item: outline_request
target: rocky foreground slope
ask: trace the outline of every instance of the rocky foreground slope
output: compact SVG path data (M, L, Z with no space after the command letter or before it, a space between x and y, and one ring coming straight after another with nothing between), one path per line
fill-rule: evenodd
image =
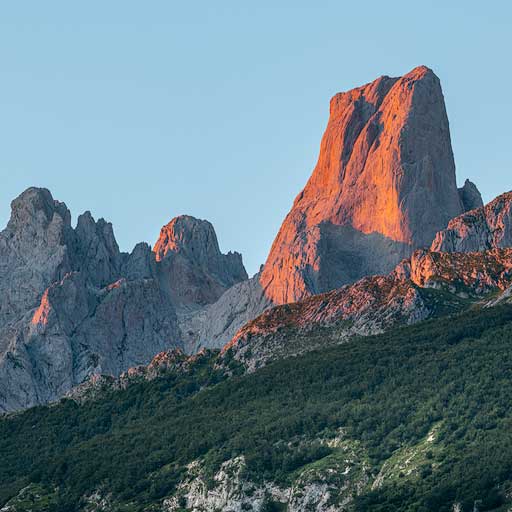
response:
M345 342L355 336L366 336L379 333L401 325L410 325L423 320L456 312L487 303L494 294L508 293L512 283L512 248L469 253L439 253L426 250L417 250L411 258L400 263L390 275L365 277L355 283L327 293L313 296L300 302L282 305L270 309L244 326L224 349L252 370L274 360L314 350L327 345ZM321 328L334 327L326 334L322 334Z

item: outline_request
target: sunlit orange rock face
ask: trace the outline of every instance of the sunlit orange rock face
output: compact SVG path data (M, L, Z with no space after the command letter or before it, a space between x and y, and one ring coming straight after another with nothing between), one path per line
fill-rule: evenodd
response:
M48 288L43 294L40 305L36 310L32 318L31 323L34 325L41 325L46 326L48 322L49 316L51 311L51 307L48 295Z
M260 279L268 298L277 303L291 302L350 283L365 275L389 272L402 258L409 256L414 249L429 246L437 232L447 226L449 220L463 212L463 205L457 189L447 115L439 79L430 69L421 66L400 78L382 77L369 84L335 96L331 100L329 121L321 143L318 162L304 190L298 195L275 240Z

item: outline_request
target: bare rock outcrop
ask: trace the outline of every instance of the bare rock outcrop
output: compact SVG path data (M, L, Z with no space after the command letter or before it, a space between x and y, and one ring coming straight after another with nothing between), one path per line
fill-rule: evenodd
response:
M435 252L423 249L415 251L410 259L405 261L398 265L393 273L401 279L409 279L415 284L423 288L442 288L453 293L472 294L480 295L495 290L505 290L512 282L512 249L508 248L469 253L449 253Z
M237 283L248 279L240 254L231 252L225 255L221 253L213 226L208 221L200 220L190 216L180 216L175 218L161 229L160 236L153 249L159 266L159 273L162 284L168 291L177 306L198 305L212 304L230 287Z
M124 260L121 274L127 279L148 279L156 277L157 273L155 255L148 244L144 242L141 242L136 245L132 251Z
M54 200L49 191L45 189L29 188L11 203L12 214L7 226L0 234L0 330L6 325L16 320L37 303L43 291L53 282L60 279L73 268L73 257L74 233L71 227L70 213L65 204ZM3 342L0 336L0 352Z
M478 189L474 183L467 179L462 187L458 189L459 194L463 207L464 211L469 211L483 206L483 202L482 197Z
M257 281L248 281L239 253L221 254L215 232L210 223L187 216L177 217L164 227L153 251L147 243L137 244L131 254L120 253L111 224L102 219L95 221L89 211L78 217L76 228L72 229L70 213L65 204L55 201L47 189L30 188L13 201L11 218L5 230L0 234L0 413L55 400L91 376L101 374L116 376L132 367L148 364L157 353L177 348L197 349L211 336L213 346L225 343L243 323L257 316L268 304Z
M75 229L76 241L75 245L76 251L77 266L88 278L92 283L98 286L104 286L119 278L123 259L113 233L112 224L101 218L96 223L89 211L88 211L78 217L78 221Z
M366 275L389 271L403 258L417 248L430 245L436 233L464 210L456 185L454 164L447 116L439 79L430 69L421 66L400 78L382 77L369 84L335 96L331 100L329 121L322 140L318 162L304 190L298 195L275 240L261 276L261 282L268 298L276 303L293 302L314 294L338 287Z
M160 291L155 280L134 281L128 282L123 279L102 289L93 288L79 271L68 274L59 282L53 284L44 292L40 304L33 312L31 318L25 318L17 325L8 351L0 357L0 412L28 407L57 399L91 375L96 374L117 375L135 365L148 363L153 355L171 346L179 339L176 318L170 305Z
M488 293L508 290L512 283L512 248L469 253L437 253L423 249L415 251L410 259L403 260L389 275L365 277L354 283L326 293L312 296L300 302L281 305L271 308L241 328L223 350L224 354L230 352L251 370L278 358L291 356L322 347L330 343L341 343L354 336L364 336L379 333L396 326L411 324L438 315L459 311L467 307L469 301L485 301ZM336 327L323 332L325 327Z
M468 252L481 251L498 248L512 247L512 192L508 192L499 196L486 205L465 213L451 220L446 228L437 234L432 244L431 249L438 252Z
M148 363L155 354L169 348L182 346L174 305L153 274L154 254L145 246L136 247L131 255L120 253L110 224L102 219L96 222L88 212L80 216L75 230L71 226L71 216L64 203L55 201L47 189L30 188L12 202L12 215L6 228L0 235L0 412L13 410L47 402L58 398L91 374L104 373L116 375L132 366Z
M190 312L178 313L178 319L182 334L182 338L185 351L192 354L203 348L221 348L230 340L243 325L257 317L264 311L273 305L265 295L257 275L251 279L238 283L227 290L215 303L208 305L204 308Z

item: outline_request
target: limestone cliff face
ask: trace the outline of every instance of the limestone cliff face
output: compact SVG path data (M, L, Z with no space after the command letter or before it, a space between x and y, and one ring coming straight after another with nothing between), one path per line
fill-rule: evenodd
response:
M275 240L261 276L261 282L267 297L276 303L297 301L309 295L341 286L362 276L389 271L415 248L429 246L437 232L445 227L451 219L464 211L455 178L455 168L450 139L449 126L439 79L429 68L420 66L401 78L382 77L367 85L335 96L331 101L328 125L322 140L318 162L304 190L298 195Z
M432 251L455 252L464 252L481 251L496 248L512 247L512 191L499 196L488 204L470 211L451 220L446 228L437 234L431 246Z
M159 274L165 286L178 306L189 305L203 305L215 302L227 289L237 283L248 279L240 254L231 252L225 255L221 253L213 226L208 221L200 220L190 216L180 216L175 218L161 229L160 236L153 249L160 269Z
M164 227L153 252L146 243L139 243L130 254L120 253L111 224L102 219L95 221L89 212L79 216L76 228L72 229L70 213L64 203L55 201L47 189L30 188L12 202L12 215L7 227L0 235L0 412L24 408L59 398L91 375L101 374L118 375L131 367L146 364L159 352L175 348L198 349L198 339L209 337L210 332L218 336L233 335L243 322L251 319L264 309L260 284L250 290L243 285L249 282L239 253L220 253L214 229L210 223L186 216L178 217ZM192 321L190 315L203 313L204 306L216 301L234 283L240 283L243 291L232 294L211 312L201 316L202 321Z
M120 276L123 257L114 236L112 225L101 218L96 222L88 211L78 217L77 225L75 229L76 242L75 247L77 255L77 264L81 271L88 275L91 281L98 286L105 286Z
M264 294L257 275L252 278L238 283L227 290L216 302L198 310L190 311L178 311L178 322L181 328L184 350L192 355L202 348L221 348L230 340L243 325L257 317L264 311L273 305Z
M72 229L70 213L65 204L55 200L47 189L30 188L13 201L11 217L5 230L0 233L0 412L36 405L59 397L92 373L118 373L134 365L147 363L156 352L181 344L174 308L156 280L142 274L136 250L131 256L120 253L111 225L102 219L96 222L88 212L80 216L76 228ZM121 278L125 267L130 279Z
M36 303L44 289L56 280L60 279L72 269L74 234L70 224L70 213L64 204L54 200L49 191L45 189L29 188L11 203L12 214L7 226L0 234L0 329L6 324L16 319ZM0 350L3 343L0 339Z

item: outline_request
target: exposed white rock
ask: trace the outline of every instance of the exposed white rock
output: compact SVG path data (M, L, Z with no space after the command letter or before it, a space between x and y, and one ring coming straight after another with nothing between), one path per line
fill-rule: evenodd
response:
M501 248L512 247L512 191L499 196L485 206L472 210L453 219L449 222L448 227L437 234L432 244L431 249L438 252L470 252L487 250L495 248Z
M369 466L366 461L364 452L358 445L348 441L344 441L339 443L333 455L327 457L323 466L306 466L299 471L295 479L287 486L281 487L271 482L253 482L245 476L245 458L241 456L229 460L223 463L212 479L207 478L203 465L199 460L189 465L186 478L181 482L173 495L163 501L163 512L177 512L185 509L192 512L245 512L249 511L258 512L265 510L270 502L282 504L288 512L302 512L308 510L319 512L339 512L348 510L355 496L361 492L370 481Z
M71 226L70 213L64 204L54 200L47 189L30 188L13 201L11 218L6 228L0 235L0 413L47 402L60 397L91 374L104 373L116 375L133 366L147 363L160 351L182 345L173 304L152 275L152 254L143 246L138 246L130 256L120 253L110 224L101 219L97 223L88 212L80 216L75 231ZM124 268L128 278L121 277Z
M248 322L273 305L264 294L257 275L252 278L237 284L228 289L216 302L201 309L191 312L178 312L178 320L181 330L185 350L189 353L194 353L203 348L220 348L230 341L239 329Z

